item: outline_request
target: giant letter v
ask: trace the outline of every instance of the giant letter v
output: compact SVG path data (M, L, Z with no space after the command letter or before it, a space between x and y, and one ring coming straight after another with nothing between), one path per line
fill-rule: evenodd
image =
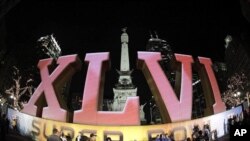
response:
M161 113L164 123L169 122L175 122L185 120L190 120L192 112L192 71L191 64L193 61L192 57L188 55L175 54L177 61L181 62L182 66L181 67L181 87L180 98L179 101L174 91L162 69L158 61L160 61L161 57L160 53L152 52L138 52L139 66L142 70L145 76L149 86L155 98L157 104Z

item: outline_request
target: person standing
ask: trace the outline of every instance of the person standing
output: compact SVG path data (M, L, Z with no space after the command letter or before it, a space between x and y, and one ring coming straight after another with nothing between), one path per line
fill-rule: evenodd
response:
M54 128L53 130L53 134L48 137L47 140L48 141L61 141L60 136L60 131L59 133L58 129Z
M106 141L112 141L112 140L109 136L108 138L107 136Z
M72 141L72 138L70 133L69 132L66 136L67 141Z
M83 141L83 136L82 132L79 132L76 138L76 141Z
M92 133L91 132L89 141L96 141L96 135Z
M7 135L9 133L9 129L10 123L9 119L6 117L5 122L6 120L6 129L7 127L6 131Z
M60 138L61 138L61 141L67 141L66 137L62 131Z
M207 125L206 123L204 126L204 137L205 141L211 141L211 133L209 127L208 123Z

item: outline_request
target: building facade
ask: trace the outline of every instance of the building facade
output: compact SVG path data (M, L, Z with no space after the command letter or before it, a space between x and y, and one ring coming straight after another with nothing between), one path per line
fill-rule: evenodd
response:
M250 71L246 71L250 69L250 51L249 47L250 45L250 41L247 41L250 39L250 35L248 38L246 35L242 35L241 37L237 37L227 36L225 40L226 41L225 50L225 59L228 70L228 76L230 76L234 74L235 72L239 72L244 71L249 78L250 76Z
M224 92L227 88L227 82L226 84L228 75L227 68L227 66L225 62L214 62L213 64L213 68L218 84L221 92Z

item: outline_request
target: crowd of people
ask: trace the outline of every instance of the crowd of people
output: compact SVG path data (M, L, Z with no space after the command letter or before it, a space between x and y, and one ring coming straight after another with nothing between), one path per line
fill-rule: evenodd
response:
M190 141L208 141L217 140L217 134L216 130L211 132L209 124L205 124L204 126L203 124L203 129L200 129L198 125L195 125L193 129L193 132L191 138L188 138L185 140ZM227 130L229 131L230 126L235 125L250 125L250 109L248 108L243 111L243 118L239 117L241 116L239 115L230 116L228 119L228 128ZM47 141L72 141L72 137L71 139L70 136L65 136L63 132L59 132L57 129L53 129L53 133L52 135L48 137ZM84 133L80 132L79 132L75 140L76 141L96 141L96 136L98 135L91 133L89 136L89 137L82 134ZM170 134L170 136L167 134L159 134L152 140L157 141L174 141L173 137ZM113 140L109 137L105 138L105 141L111 141Z
M47 139L47 141L72 141L72 136L71 138L70 134L66 135L62 132L61 133L58 129L54 128L52 132L53 132L52 135L50 135Z
M89 137L88 137L82 134L84 133L80 132L79 133L77 137L76 136L76 141L96 141L96 137L97 135L93 133L91 133Z
M235 127L240 126L250 126L250 107L243 109L243 111L242 115L233 115L228 118L227 127L228 127L227 130L230 131L230 127L235 126Z
M244 109L243 113L243 117L244 117L242 121L243 126L244 125L248 125L249 127L250 123L250 107L249 107L245 109Z
M72 141L72 138L70 134L65 135L64 132L59 131L58 129L54 128L52 132L53 132L52 135L50 135L47 139L47 141ZM77 138L76 141L78 141Z
M155 141L172 141L172 139L168 136L167 132L166 134L161 134L157 135Z
M200 129L198 125L195 125L193 129L192 138L193 141L212 141L212 133L214 133L214 138L215 138L214 140L218 139L217 138L216 131L212 132L210 129L210 126L207 124L206 123L203 127L203 129ZM190 140L192 139L188 139L186 140Z
M72 139L70 135L69 134L66 136L65 137L64 133L59 131L58 129L54 128L52 132L53 132L52 135L50 135L47 139L47 141L72 141ZM90 134L89 137L82 134L84 133L80 132L79 132L75 140L76 141L96 141L96 139L97 135L93 133ZM111 141L113 140L109 137L108 137L104 140L107 141Z
M190 141L208 141L217 140L217 135L216 131L212 131L210 130L210 126L208 124L204 124L206 125L203 125L203 129L200 129L198 125L194 125L193 132L191 138L188 138L185 140ZM248 126L250 125L250 109L249 107L245 109L244 109L242 114L230 116L227 120L227 126L225 126L227 131L227 134L229 130L230 132L230 127L235 126L245 125ZM6 140L6 136L9 132L9 128L10 126L13 131L17 130L16 122L17 122L14 117L10 122L9 120L5 114L0 115L0 139L1 141L5 141ZM69 134L65 135L63 132L58 130L59 129L54 128L52 132L54 133L48 137L46 141L73 141L73 137ZM76 141L96 141L97 134L92 133L88 136L82 134L84 133L80 132L79 132L75 140ZM171 135L165 134L159 134L152 140L157 141L174 141L174 139ZM112 141L111 137L107 137L106 136L105 141Z

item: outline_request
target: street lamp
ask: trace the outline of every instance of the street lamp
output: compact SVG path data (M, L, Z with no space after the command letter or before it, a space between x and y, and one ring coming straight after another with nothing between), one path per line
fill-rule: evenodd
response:
M9 97L12 99L14 99L14 96L12 95Z
M241 92L238 91L237 94L238 98L241 94Z
M234 93L234 97L240 97L241 93L242 92L237 91L239 92Z

